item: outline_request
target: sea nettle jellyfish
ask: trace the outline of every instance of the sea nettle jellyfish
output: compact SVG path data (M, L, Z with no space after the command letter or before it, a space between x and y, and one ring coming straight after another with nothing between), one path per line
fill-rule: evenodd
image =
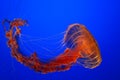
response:
M26 66L27 66L35 70L36 71L43 73L54 72L58 71L62 71L69 70L71 66L77 63L85 67L85 68L89 68L91 69L95 68L100 65L101 61L100 51L98 47L97 43L91 34L86 28L84 25L76 23L74 24L69 25L66 31L65 32L63 40L63 43L66 47L64 51L59 55L50 61L46 63L41 61L38 56L37 54L38 53L34 51L32 54L33 55L27 56L23 55L19 48L21 48L20 47L18 43L18 39L20 36L22 32L20 28L21 27L27 25L27 21L25 20L19 19L15 19L12 21L10 21L6 19L2 21L4 22L3 23L4 29L6 33L6 38L8 39L7 43L9 48L11 49L11 53L14 58L18 61ZM9 26L7 30L5 25L4 25L6 22L9 23Z

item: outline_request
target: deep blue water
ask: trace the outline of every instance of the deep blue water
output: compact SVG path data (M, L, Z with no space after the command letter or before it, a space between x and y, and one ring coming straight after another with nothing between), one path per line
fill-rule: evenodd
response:
M5 34L3 30L1 23L0 26L0 80L120 80L120 53L120 32L120 1L118 0L1 0L0 3L0 23L4 18L9 19L11 20L15 18L20 18L28 20L30 26L22 28L22 32L25 34L33 36L45 37L51 35L58 34L66 30L67 26L74 23L81 23L87 26L88 29L93 35L97 41L99 45L101 52L102 58L103 60L100 66L94 69L90 70L80 66L73 66L70 70L63 72L57 72L53 73L45 74L38 73L21 64L11 57L10 50L7 46L6 43L6 39L4 35Z

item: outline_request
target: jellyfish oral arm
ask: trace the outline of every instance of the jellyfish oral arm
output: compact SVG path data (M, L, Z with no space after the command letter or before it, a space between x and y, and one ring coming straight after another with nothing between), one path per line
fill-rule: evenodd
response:
M35 52L29 57L24 56L20 53L18 52L17 48L13 47L15 49L12 49L12 53L13 55L12 56L16 58L19 62L35 70L36 71L43 73L53 72L58 71L62 71L69 70L71 66L71 65L75 63L79 54L73 53L72 52L67 49L66 51L65 49L65 52L61 54L61 55L57 57L53 60L48 63L45 63L41 62L37 56L37 53ZM71 55L73 54L74 56Z

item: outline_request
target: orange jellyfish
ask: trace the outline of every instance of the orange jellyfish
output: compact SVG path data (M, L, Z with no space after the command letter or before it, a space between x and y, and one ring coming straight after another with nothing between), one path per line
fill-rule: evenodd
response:
M20 27L23 26L24 26L28 23L27 22L26 20L18 19L14 19L13 21L5 20L3 22L3 26L5 22L8 22L9 24L9 28L7 31L5 28L6 33L6 37L8 40L7 42L10 49L11 49L11 53L14 58L18 61L26 66L27 66L35 70L36 71L43 73L54 72L58 71L62 71L69 70L71 66L77 63L85 67L85 68L89 68L91 69L97 67L101 62L101 58L100 51L97 44L95 40L91 34L86 28L84 25L80 24L73 24L69 26L68 27L65 34L64 33L64 38L63 42L66 46L66 48L63 53L62 53L58 56L50 61L51 62L46 63L42 62L38 57L36 52L35 51L32 55L28 56L23 55L19 50L19 45L17 39L17 37L19 37L21 33ZM6 28L6 26L3 27Z

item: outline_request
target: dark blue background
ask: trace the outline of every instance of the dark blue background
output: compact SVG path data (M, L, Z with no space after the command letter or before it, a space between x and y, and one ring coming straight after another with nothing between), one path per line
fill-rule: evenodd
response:
M120 58L120 33L119 35L120 27L120 9L119 4L120 6L120 1L118 0L1 0L0 3L0 21L1 21L6 18L11 20L15 18L20 18L27 19L29 22L30 27L27 29L25 29L25 32L30 35L36 35L41 37L49 35L51 35L62 32L66 29L69 24L76 23L81 23L87 26L87 27L91 32L94 36L99 44L103 61L102 62L100 66L92 70L86 69L82 67L78 66L73 66L69 71L52 73L46 74L45 75L41 74L29 69L29 68L24 66L11 57L9 48L7 47L3 29L1 23L0 26L0 80L120 80Z

